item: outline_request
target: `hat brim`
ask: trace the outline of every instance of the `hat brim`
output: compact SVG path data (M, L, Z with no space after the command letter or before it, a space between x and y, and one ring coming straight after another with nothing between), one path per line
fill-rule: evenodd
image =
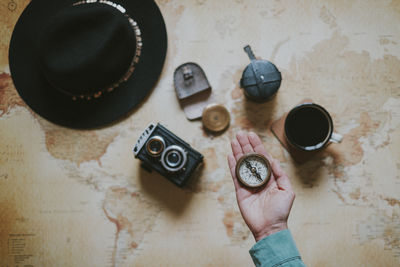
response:
M143 45L140 59L133 73L127 81L122 83L113 91L98 98L87 101L80 100L74 101L71 97L60 92L51 86L42 73L38 56L39 46L39 37L51 14L55 14L60 9L71 5L77 1L66 0L62 1L42 0L32 0L25 9L17 22L12 35L9 52L9 62L11 74L14 84L20 96L31 109L44 118L54 123L71 128L92 128L104 126L122 117L135 108L148 94L157 82L165 61L167 46L167 36L165 24L161 13L156 3L152 0L133 1L113 0L113 2L122 5L130 16L138 23L143 41Z

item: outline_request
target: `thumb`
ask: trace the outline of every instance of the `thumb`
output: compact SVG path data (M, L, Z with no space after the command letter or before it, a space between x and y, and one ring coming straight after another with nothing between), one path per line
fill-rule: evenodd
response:
M236 161L233 155L234 154L229 154L227 158L228 159L228 163L231 174L234 184L236 191L240 188L239 181L237 179L235 170L236 168Z

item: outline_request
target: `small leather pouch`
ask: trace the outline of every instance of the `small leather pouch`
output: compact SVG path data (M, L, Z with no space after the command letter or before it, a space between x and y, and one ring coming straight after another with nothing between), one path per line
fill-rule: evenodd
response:
M176 93L181 106L183 109L188 120L192 120L197 119L202 117L202 113L204 108L210 103L214 102L211 87L204 72L201 67L197 64L192 62L188 62L183 64L176 68L174 75L174 84Z

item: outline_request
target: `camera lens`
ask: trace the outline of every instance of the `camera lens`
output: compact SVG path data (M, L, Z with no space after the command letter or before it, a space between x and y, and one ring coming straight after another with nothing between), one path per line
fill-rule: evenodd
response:
M157 153L162 150L163 146L162 142L156 140L150 143L149 144L149 150L153 152L157 152Z
M181 158L182 158L178 152L174 151L170 151L166 156L166 163L171 167L175 167L180 164Z
M187 156L185 151L180 147L176 145L173 145L166 148L161 157L161 163L164 168L169 171L174 172L181 170L185 165L187 161Z
M165 143L162 137L158 136L153 136L147 141L146 148L147 151L150 156L155 157L159 156L163 151L165 147Z

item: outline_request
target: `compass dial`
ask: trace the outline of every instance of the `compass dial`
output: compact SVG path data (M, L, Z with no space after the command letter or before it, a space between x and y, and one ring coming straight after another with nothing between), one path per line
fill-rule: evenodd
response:
M246 186L251 187L259 187L266 184L269 180L271 175L271 169L269 161L261 154L254 153L250 153L242 156L238 161L236 167L236 175L240 182Z

